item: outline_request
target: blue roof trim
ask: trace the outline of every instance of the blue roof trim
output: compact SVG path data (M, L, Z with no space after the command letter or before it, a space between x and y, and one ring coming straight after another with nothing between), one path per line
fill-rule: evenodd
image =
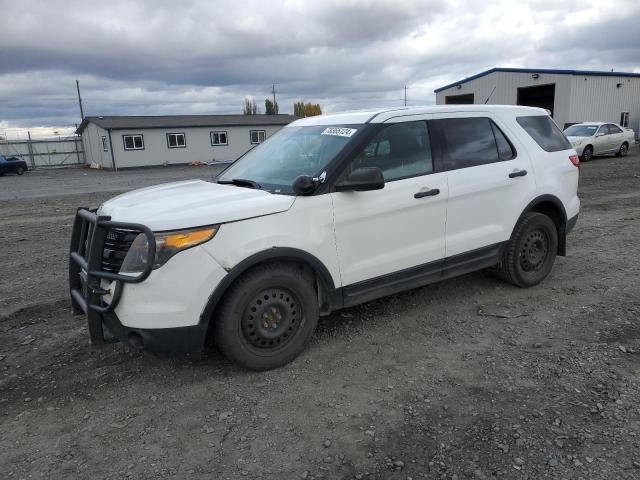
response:
M515 68L506 68L496 67L439 88L434 90L435 94L439 92L464 83L468 82L495 72L529 73L548 74L561 74L576 75L599 76L628 77L636 78L640 77L640 73L620 72L591 71L585 70L573 70L551 69L537 69Z

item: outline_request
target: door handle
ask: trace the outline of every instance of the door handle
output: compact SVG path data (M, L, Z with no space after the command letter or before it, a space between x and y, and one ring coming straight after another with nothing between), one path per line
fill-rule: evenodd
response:
M508 174L509 178L513 178L518 177L525 176L527 175L527 171L525 170L516 170Z
M431 189L429 190L421 191L414 194L414 198L418 199L421 198L429 196L434 196L439 194L441 190L437 189Z

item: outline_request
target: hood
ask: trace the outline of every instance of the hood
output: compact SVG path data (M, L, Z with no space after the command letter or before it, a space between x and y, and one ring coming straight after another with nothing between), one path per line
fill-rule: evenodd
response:
M568 139L570 143L577 143L585 140L590 137L576 136L567 136L567 140Z
M179 229L234 221L281 212L289 209L295 200L294 196L272 194L265 191L229 185L225 185L197 180L190 180L159 185L135 190L118 196L105 202L97 212L102 215L109 215L113 221L141 223L156 231Z

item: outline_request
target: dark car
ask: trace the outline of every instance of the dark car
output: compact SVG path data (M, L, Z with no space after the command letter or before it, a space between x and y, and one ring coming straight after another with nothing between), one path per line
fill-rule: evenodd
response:
M7 157L3 155L0 155L0 177L6 173L15 173L21 176L28 168L26 162L16 157Z

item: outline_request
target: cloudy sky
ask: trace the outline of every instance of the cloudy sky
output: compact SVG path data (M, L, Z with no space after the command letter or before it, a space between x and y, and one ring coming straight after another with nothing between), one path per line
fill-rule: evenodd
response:
M87 115L136 115L240 113L244 97L254 97L264 111L264 99L270 95L271 83L276 82L281 113L291 113L294 100L319 102L325 112L368 107L401 105L404 85L408 85L409 104L434 104L434 88L495 66L640 71L640 2L636 0L597 1L585 0L445 0L357 0L251 1L202 0L186 1L145 0L71 1L0 0L0 135L17 136L29 129L41 135L55 129L65 132L79 120L74 79L79 79Z

